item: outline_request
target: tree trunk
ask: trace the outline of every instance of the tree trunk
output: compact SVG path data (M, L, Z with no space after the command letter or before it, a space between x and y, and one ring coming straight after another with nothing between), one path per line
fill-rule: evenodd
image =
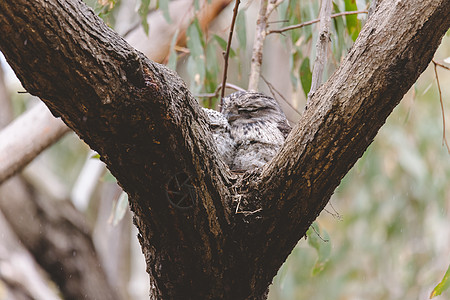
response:
M0 1L0 48L28 92L38 96L98 153L130 197L130 204L150 275L152 299L263 299L274 276L292 249L324 207L339 182L369 145L389 114L430 61L450 23L450 0L404 1L384 1L366 24L352 49L333 76L315 93L299 123L288 138L281 152L263 170L240 175L232 174L218 156L205 122L205 116L181 79L165 67L152 62L131 47L100 20L81 1L75 0Z

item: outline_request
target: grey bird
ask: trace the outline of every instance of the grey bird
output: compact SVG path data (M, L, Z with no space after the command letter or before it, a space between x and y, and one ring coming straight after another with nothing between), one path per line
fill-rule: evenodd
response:
M223 114L217 111L206 108L202 108L208 117L208 124L213 136L214 141L222 160L229 166L231 166L233 162L235 151L235 143L231 136L231 128L227 120Z
M255 92L244 92L240 91L232 94L224 98L221 112L226 118L231 129L231 137L235 144L235 148L232 157L232 161L229 165L231 170L236 171L245 171L264 166L269 161L275 156L282 146L291 129L286 117L276 100L261 93Z

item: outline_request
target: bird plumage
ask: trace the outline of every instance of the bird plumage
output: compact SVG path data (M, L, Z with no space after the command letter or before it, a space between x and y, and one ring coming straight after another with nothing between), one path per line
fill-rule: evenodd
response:
M209 125L218 149L223 159L233 171L245 171L261 167L273 158L280 149L291 129L285 115L276 101L276 100L261 93L253 92L236 92L223 99L223 105L220 113L216 111L208 109L204 109L209 118Z

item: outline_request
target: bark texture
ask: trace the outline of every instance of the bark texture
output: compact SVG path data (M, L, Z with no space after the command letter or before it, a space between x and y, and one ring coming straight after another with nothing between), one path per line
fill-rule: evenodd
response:
M376 13L370 18L347 57L329 81L316 91L298 125L292 132L280 154L261 171L238 176L230 173L224 164L216 159L217 154L204 121L204 115L180 78L170 70L148 60L102 23L82 2L75 0L17 0L12 4L6 1L0 2L0 48L27 90L38 96L100 155L130 197L130 202L151 281L150 298L155 299L264 299L273 277L290 252L325 205L339 182L369 145L387 117L429 62L450 24L450 0L404 1L383 1ZM239 214L234 212L238 202L240 206ZM177 183L186 182L179 190Z

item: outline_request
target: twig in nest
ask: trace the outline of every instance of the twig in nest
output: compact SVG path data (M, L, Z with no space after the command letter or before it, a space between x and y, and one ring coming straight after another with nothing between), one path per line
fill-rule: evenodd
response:
M236 0L235 5L233 11L232 23L231 24L226 51L224 55L224 68L222 84L221 86L226 86L227 75L228 63L229 56L234 28L240 2L240 0ZM222 106L223 99L225 91L225 89L221 89L220 106Z
M434 70L436 78L437 85L438 89L440 102L442 115L443 129L443 145L444 143L446 147L449 154L450 154L450 148L446 138L446 131L445 116L441 90L440 85L439 79L438 75L437 70L438 63L433 59L432 61L434 65Z

